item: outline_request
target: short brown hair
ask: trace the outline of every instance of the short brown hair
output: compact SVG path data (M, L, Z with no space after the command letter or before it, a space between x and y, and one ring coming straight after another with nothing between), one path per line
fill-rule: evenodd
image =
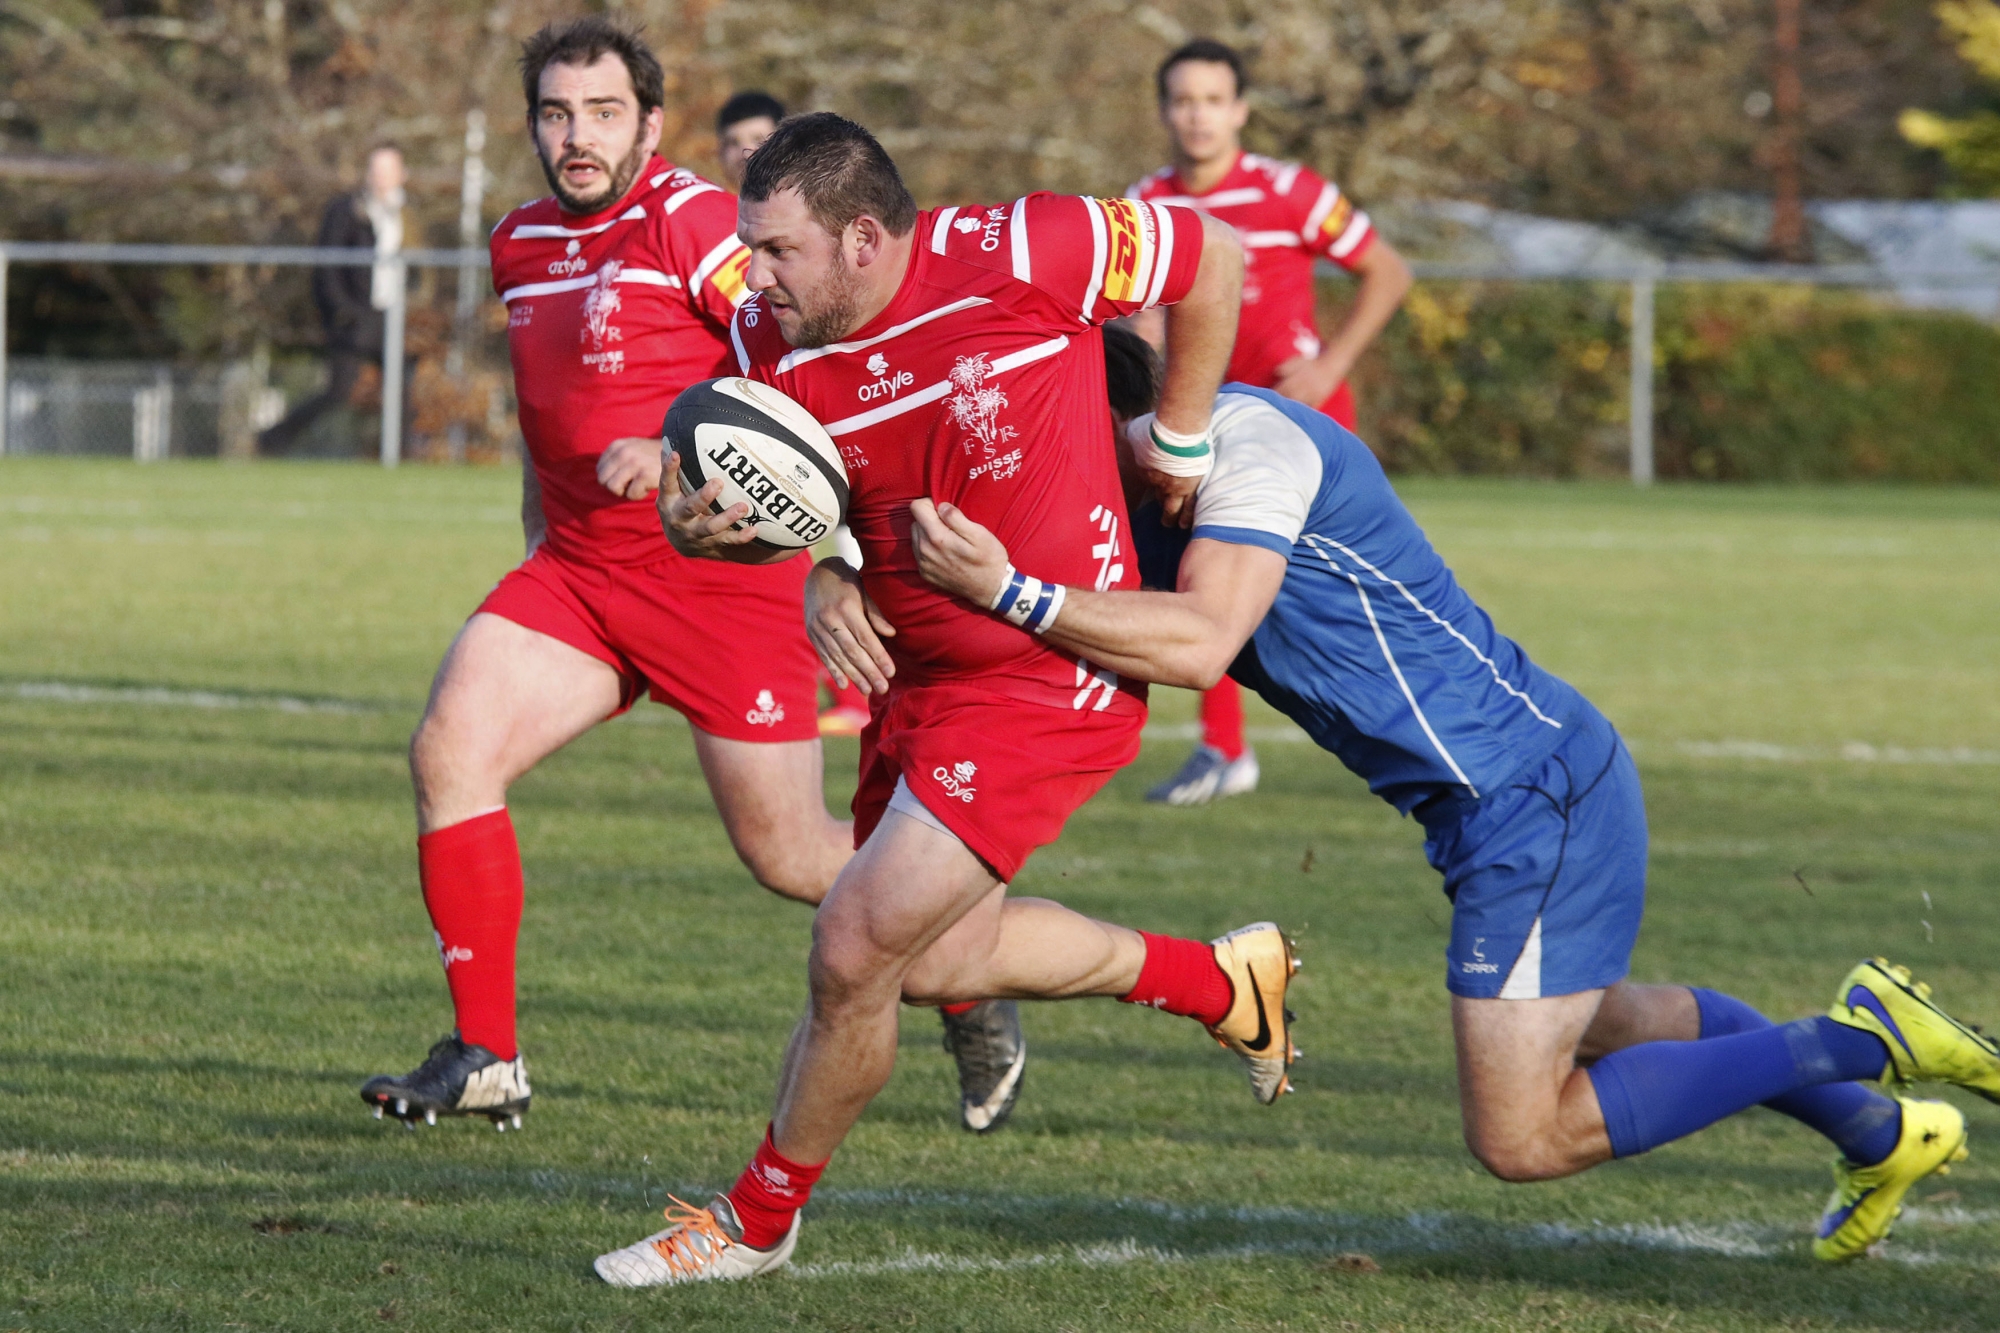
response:
M1102 326L1107 394L1113 413L1121 419L1131 420L1157 409L1163 366L1160 356L1139 334L1120 321Z
M588 15L564 22L549 22L523 43L519 63L528 115L532 120L539 102L539 79L549 64L589 66L608 54L616 55L627 69L642 115L664 105L664 72L658 59L642 37L643 28L625 26L601 15Z
M1240 53L1220 41L1205 37L1191 40L1168 55L1158 68L1156 74L1156 89L1159 102L1165 103L1168 97L1167 80L1171 70L1183 63L1212 63L1226 65L1232 72L1237 96L1241 98L1249 86L1244 62Z
M848 224L864 214L874 216L895 236L907 235L915 224L916 205L892 160L873 135L860 125L832 112L813 112L785 119L749 160L740 198L759 203L789 188L798 189L813 219L830 234L839 236Z

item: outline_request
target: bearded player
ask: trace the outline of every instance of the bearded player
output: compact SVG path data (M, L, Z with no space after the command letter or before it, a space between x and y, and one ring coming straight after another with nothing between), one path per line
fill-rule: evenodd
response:
M1173 163L1131 186L1128 197L1184 205L1234 226L1246 250L1246 267L1240 323L1226 378L1263 387L1318 409L1349 430L1355 430L1354 397L1347 381L1351 368L1398 308L1412 281L1408 265L1337 187L1302 165L1242 152L1240 136L1248 117L1246 70L1239 52L1213 39L1196 39L1168 55L1155 74L1159 114L1172 142ZM1254 790L1259 776L1256 755L1245 741L1241 693L1235 681L1226 677L1201 697L1202 741L1177 773L1148 792L1148 800L1188 806ZM1324 257L1358 278L1355 299L1337 328L1323 341L1317 327L1315 263Z
M663 77L657 58L634 33L596 16L544 28L525 43L521 63L531 137L553 193L507 216L490 238L495 286L506 306L521 423L531 462L524 470L523 522L528 556L483 602L448 649L411 748L423 893L444 964L457 1025L409 1075L374 1077L361 1089L364 1102L413 1124L442 1115L484 1115L503 1127L528 1108L531 1088L515 1035L515 953L523 899L522 866L505 799L510 783L579 735L649 695L688 718L698 759L732 843L757 880L774 893L816 904L852 853L851 828L825 811L815 707L817 662L799 624L806 559L757 568L686 559L668 545L649 497L660 477L659 428L667 406L682 387L732 366L727 332L748 264L730 194L659 157ZM978 1073L982 1013L974 1011L959 1057ZM992 1093L982 1074L976 1103Z
M1615 729L1579 692L1538 666L1466 595L1403 506L1365 444L1325 416L1268 390L1228 384L1210 423L1215 466L1197 491L1192 531L1164 528L1141 512L1135 546L1155 593L1071 588L1045 633L1060 646L1154 682L1203 687L1227 670L1296 722L1400 811L1419 819L1453 913L1446 963L1466 1142L1487 1169L1510 1182L1553 1179L1654 1148L1760 1103L1816 1129L1837 1147L1836 1186L1812 1248L1821 1260L1854 1259L1886 1236L1909 1186L1966 1155L1966 1119L1949 1103L1874 1093L1854 1080L1953 1082L2000 1101L2000 1048L1942 1013L1904 970L1874 959L1848 974L1828 1015L1776 1026L1738 999L1709 989L1633 984L1625 977L1644 905L1648 829L1638 773ZM917 561L926 578L977 606L1034 564L954 503L914 506ZM1114 415L1144 422L1154 399L1151 349L1121 329L1107 370Z
M1039 588L1022 585L991 609L959 605L916 576L907 506L935 489L1008 534L1056 577L1104 590L1133 584L1126 516L1104 400L1100 323L1165 304L1172 364L1147 459L1156 473L1205 456L1208 412L1234 330L1242 261L1229 230L1186 209L1037 193L997 206L918 212L892 162L865 129L825 112L788 119L750 161L740 211L753 291L732 328L741 372L789 394L824 424L842 451L850 484L850 521L866 558L859 574L837 557L820 563L808 583L807 624L826 665L876 695L854 807L859 849L819 908L809 969L810 1004L786 1055L773 1122L735 1186L701 1209L676 1204L666 1230L596 1261L607 1282L635 1286L753 1277L787 1262L814 1182L893 1069L899 999L1115 997L1195 1017L1248 1062L1257 1099L1276 1100L1292 1055L1283 998L1295 962L1279 929L1263 922L1204 945L1091 920L1047 900L1007 898L1007 881L1139 747L1144 691L1094 662L1050 647L1038 630L1055 610ZM686 551L729 554L745 505L712 514L716 483L661 506L672 540ZM1175 512L1192 483L1162 479Z

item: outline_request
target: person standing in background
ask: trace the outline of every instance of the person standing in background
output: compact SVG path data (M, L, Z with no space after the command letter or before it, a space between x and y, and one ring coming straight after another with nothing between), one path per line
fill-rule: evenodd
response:
M785 118L786 108L775 98L762 90L744 90L731 95L716 115L717 150L725 180L732 191L739 190L749 158ZM820 680L830 698L827 706L818 713L818 728L821 736L858 736L870 719L867 697L852 683L842 685L822 670ZM846 524L838 526L832 539L837 553L858 569L861 563L860 548Z
M1354 397L1346 380L1354 364L1398 308L1412 281L1408 266L1340 189L1303 165L1243 152L1240 137L1249 112L1244 64L1238 51L1211 39L1197 39L1168 55L1155 76L1160 117L1172 141L1173 163L1131 186L1127 196L1153 203L1186 205L1236 228L1246 253L1241 319L1226 379L1265 388L1317 408L1350 431L1356 427ZM1260 777L1256 756L1245 740L1241 690L1226 676L1202 695L1202 741L1177 773L1147 792L1148 801L1192 806L1254 790ZM1358 278L1357 296L1339 326L1323 341L1316 321L1314 265L1323 256ZM1137 328L1158 348L1158 330Z
M377 262L368 266L324 266L313 270L312 289L325 332L328 379L323 391L303 401L257 437L260 454L287 454L320 416L348 402L364 366L381 362L385 338L385 312L394 302L402 270L391 259L403 249L406 170L403 154L394 144L381 143L369 151L362 189L332 199L324 212L315 245L324 248L372 250ZM406 433L414 411L407 395L404 404ZM406 365L405 384L412 382L414 359Z
M775 130L786 114L783 104L768 93L758 90L744 90L733 94L723 105L717 115L716 129L719 157L725 182L733 193L739 189L749 157Z

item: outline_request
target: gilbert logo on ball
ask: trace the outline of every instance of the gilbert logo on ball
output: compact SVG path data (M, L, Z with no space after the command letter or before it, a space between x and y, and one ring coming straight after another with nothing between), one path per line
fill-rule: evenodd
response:
M711 508L720 514L738 503L751 511L736 527L753 530L752 553L791 553L811 546L844 520L848 501L847 474L838 449L823 427L801 405L774 388L738 377L724 377L695 383L679 395L668 410L663 427L663 443L679 455L683 492L693 495L711 480L720 479L723 485Z

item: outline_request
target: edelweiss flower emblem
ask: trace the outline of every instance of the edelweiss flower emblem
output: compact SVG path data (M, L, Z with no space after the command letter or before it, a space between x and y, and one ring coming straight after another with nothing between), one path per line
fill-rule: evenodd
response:
M989 455L1017 434L1015 427L997 424L998 413L1008 405L1008 399L1000 389L986 386L986 381L993 371L984 352L971 357L958 357L948 379L958 392L947 399L946 404L956 424L971 435L965 446L969 454L974 440L982 444Z

